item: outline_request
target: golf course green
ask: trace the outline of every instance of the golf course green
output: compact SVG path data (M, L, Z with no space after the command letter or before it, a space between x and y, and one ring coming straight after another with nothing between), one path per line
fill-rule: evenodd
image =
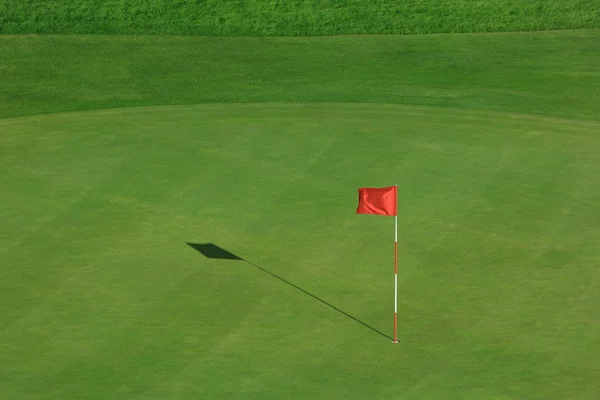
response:
M168 36L169 30L128 31L116 23L110 32L66 32L40 18L38 33L28 12L11 7L0 40L0 399L34 400L77 399L195 400L206 399L594 400L600 398L600 100L600 30L563 15L574 31L480 33L494 28L418 35L281 36L245 37L226 31L210 36ZM398 344L392 344L394 219L390 217L355 215L358 187L398 186L399 261ZM526 30L527 24L514 24L508 30ZM357 27L346 20L344 35ZM191 33L173 24L175 33Z

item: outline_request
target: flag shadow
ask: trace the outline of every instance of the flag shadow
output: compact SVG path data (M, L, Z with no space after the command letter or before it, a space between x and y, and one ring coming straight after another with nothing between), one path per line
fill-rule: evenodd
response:
M187 245L199 252L207 258L214 259L235 260L242 261L255 268L271 276L305 294L358 323L378 334L390 340L394 340L392 338L373 327L331 304L317 296L279 276L255 264L232 253L212 243L191 243L187 242Z

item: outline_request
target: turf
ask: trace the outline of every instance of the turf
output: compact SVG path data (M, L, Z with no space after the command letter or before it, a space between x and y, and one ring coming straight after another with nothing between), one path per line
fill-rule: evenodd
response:
M336 399L597 400L600 396L599 280L600 114L599 30L511 34L292 38L219 38L138 36L0 36L0 348L0 399ZM357 187L399 184L400 266L400 344L392 344L393 219L355 214Z
M228 0L46 0L42 1L0 0L0 33L46 33L162 34L225 36L303 36L355 34L410 34L521 31L600 28L600 0L368 0Z
M1 248L2 258L0 352L0 398L29 399L79 398L86 399L308 398L497 399L597 399L600 392L598 318L599 186L600 123L427 107L358 104L176 106L92 111L0 120L3 180ZM391 344L393 219L354 215L357 186L400 185L400 344ZM185 243L213 243L247 261L208 259Z
M308 38L215 38L99 36L0 36L0 117L85 109L149 105L248 102L359 102L428 105L539 114L585 119L598 119L600 115L600 30L562 32L471 35L378 36Z

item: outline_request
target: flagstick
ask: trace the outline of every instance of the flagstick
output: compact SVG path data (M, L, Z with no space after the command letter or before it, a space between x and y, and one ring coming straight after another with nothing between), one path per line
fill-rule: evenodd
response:
M393 343L398 343L397 336L397 301L398 279L398 217L396 211L395 220L395 231L394 254L394 266L395 264L394 273L394 336Z

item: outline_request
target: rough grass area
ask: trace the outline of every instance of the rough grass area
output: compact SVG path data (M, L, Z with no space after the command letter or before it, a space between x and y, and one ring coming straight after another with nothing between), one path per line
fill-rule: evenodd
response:
M201 0L50 0L44 1L0 0L0 33L80 33L123 34L154 34L240 36L287 36L308 35L461 33L474 32L551 30L600 27L600 0L402 0L245 0L241 1Z

